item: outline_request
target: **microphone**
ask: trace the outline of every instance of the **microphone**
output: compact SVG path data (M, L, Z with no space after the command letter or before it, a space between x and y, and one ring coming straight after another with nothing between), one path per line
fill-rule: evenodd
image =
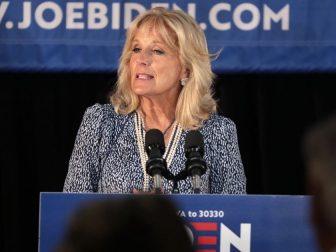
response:
M193 189L194 193L199 194L201 190L201 177L206 171L206 163L203 158L204 152L204 142L202 134L197 130L192 130L187 133L185 144L185 154L187 159L186 164L186 171L188 175L192 177L192 181Z
M164 153L165 149L164 137L161 131L157 129L152 129L147 131L145 137L145 149L148 156L148 160L146 163L146 171L149 175L153 177L154 183L154 187L155 193L161 193L162 189L162 177L167 169L167 165L165 159L162 157Z

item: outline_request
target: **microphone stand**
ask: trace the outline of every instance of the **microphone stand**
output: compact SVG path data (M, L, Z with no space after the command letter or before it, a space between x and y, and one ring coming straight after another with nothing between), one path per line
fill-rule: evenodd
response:
M146 169L147 173L153 177L154 187L154 192L157 194L161 194L162 192L162 176L165 172L166 168L166 161L161 157L155 157L149 159L146 164Z
M173 186L172 193L175 194L179 194L178 183L178 181L183 180L187 178L187 174L185 170L182 170L181 172L176 175L174 175L169 171L167 171L166 176L164 176L166 179L174 181L173 182Z
M172 193L175 194L179 194L178 183L179 182L175 179L173 179L173 186Z

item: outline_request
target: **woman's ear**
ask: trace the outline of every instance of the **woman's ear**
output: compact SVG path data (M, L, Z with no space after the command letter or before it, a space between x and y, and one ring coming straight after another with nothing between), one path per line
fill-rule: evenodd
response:
M184 86L187 84L189 77L190 73L189 69L185 68L186 69L182 69L182 72L180 82L181 85Z

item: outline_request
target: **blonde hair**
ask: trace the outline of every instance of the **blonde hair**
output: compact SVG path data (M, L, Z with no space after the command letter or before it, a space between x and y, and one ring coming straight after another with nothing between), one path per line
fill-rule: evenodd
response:
M136 31L142 26L149 26L159 33L166 44L178 53L181 64L188 70L189 76L187 83L181 90L177 103L175 113L175 118L184 129L191 128L197 128L201 126L203 121L208 119L210 113L216 111L216 102L213 97L213 80L215 76L211 69L210 59L213 55L208 52L206 39L204 33L192 17L180 10L169 10L161 7L157 7L146 12L137 17L132 23L127 32L125 44L122 53L118 70L118 78L115 89L110 99L117 113L126 114L133 112L139 107L139 97L131 90L131 78L129 65L132 52L132 44Z

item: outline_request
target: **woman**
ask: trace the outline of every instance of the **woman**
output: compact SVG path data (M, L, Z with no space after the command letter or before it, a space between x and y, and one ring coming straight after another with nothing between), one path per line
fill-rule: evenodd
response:
M208 169L202 177L201 193L221 193L230 194L245 193L246 181L239 150L235 125L231 120L216 114L216 103L212 96L212 84L214 75L211 70L210 59L204 34L193 18L181 11L173 11L158 7L148 11L136 18L128 30L118 72L118 81L110 104L92 106L86 111L76 139L64 188L65 192L90 192L129 193L135 190L150 191L153 186L152 178L147 174L145 165L147 158L144 148L144 135L147 130L155 128L163 132L166 149L164 156L170 173L177 174L185 167L184 143L187 132L191 129L199 129L205 139L205 159ZM178 186L181 193L192 193L192 186L190 178L179 182ZM162 185L165 193L171 192L173 183L164 179Z

